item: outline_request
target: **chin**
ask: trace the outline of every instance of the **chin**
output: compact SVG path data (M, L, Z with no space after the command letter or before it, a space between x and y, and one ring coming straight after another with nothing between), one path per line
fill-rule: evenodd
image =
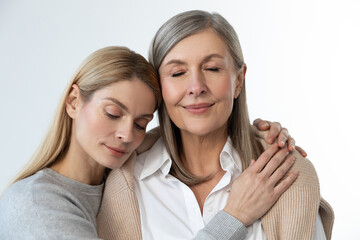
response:
M216 137L220 137L221 133L226 130L225 126L214 125L202 124L194 124L190 126L192 127L184 128L183 130L194 136L203 137L204 137L211 134L216 134Z
M116 169L122 167L127 160L128 159L128 155L127 157L123 159L123 158L119 160L119 159L115 161L114 160L110 161L108 161L102 165L105 167L111 169Z

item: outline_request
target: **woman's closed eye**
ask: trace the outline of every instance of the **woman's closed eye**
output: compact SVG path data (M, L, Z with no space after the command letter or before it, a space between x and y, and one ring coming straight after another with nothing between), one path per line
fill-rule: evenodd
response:
M149 120L141 118L142 119L139 119L134 122L134 126L137 130L144 131L146 130L147 125L149 121Z
M121 116L113 114L112 114L108 112L106 112L106 115L111 119L117 119Z
M143 126L137 123L134 124L134 125L136 129L143 131L145 131L146 130L146 126Z
M171 76L174 77L178 77L184 74L186 72L175 72L177 73L172 73Z
M221 69L220 68L214 67L209 67L204 70L210 71L217 72Z
M106 106L103 111L104 111L105 114L109 119L114 120L119 119L122 115L122 113L120 109L118 109L118 107L110 105L111 106Z

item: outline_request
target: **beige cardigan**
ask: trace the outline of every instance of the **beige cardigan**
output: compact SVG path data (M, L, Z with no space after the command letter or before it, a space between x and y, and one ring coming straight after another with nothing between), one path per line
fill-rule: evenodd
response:
M316 216L319 211L327 239L331 239L332 230L334 219L334 214L330 205L320 197L320 191L318 178L315 170L310 161L304 158L297 152L295 152L297 159L292 169L300 171L300 173L297 179L289 189L284 193L270 210L260 219L268 240L277 240L312 239L315 223ZM142 239L140 215L138 204L134 189L133 167L136 159L136 155L148 150L156 141L160 136L159 129L157 128L148 133L143 143L122 167L111 171L106 181L103 198L98 217L98 233L100 237L106 240L125 239ZM265 146L265 141L262 141Z

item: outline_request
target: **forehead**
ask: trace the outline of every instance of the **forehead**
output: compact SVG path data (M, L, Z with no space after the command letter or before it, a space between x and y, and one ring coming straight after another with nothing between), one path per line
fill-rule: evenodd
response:
M173 58L188 58L195 59L203 57L212 54L219 54L223 56L223 57L227 57L232 58L225 43L218 34L217 34L211 29L207 29L200 32L189 36L183 39L174 46L168 53L165 57L163 63L165 63Z
M155 96L152 90L148 85L138 78L135 77L130 79L124 80L120 80L105 87L96 91L93 97L94 101L101 101L108 98L112 98L118 100L118 101L126 104L130 108L135 110L146 111L152 112L155 108Z

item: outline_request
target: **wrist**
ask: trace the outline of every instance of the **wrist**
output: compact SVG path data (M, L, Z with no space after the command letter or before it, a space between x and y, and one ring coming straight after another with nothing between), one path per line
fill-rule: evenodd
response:
M225 208L223 210L240 221L243 225L247 227L248 226L251 224L249 220L245 213L240 210L236 208L234 208L230 206L225 206Z

